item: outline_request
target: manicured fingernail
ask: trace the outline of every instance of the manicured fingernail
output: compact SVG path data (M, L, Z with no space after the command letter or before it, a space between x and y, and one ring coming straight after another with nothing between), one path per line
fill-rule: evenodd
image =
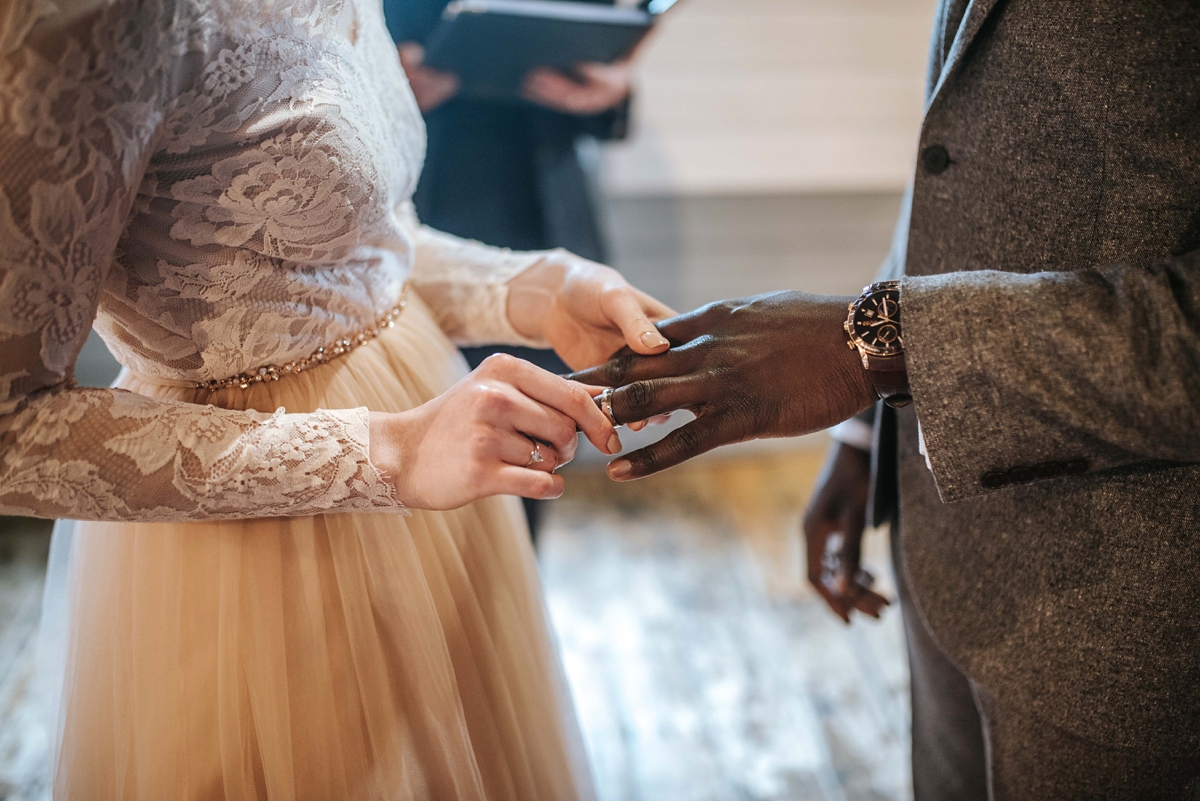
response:
M611 478L616 479L621 479L626 477L632 472L632 463L628 460L622 459L611 463L608 467L608 473Z
M614 455L620 452L622 445L618 435L615 432L609 439L607 444L609 453Z
M647 331L641 335L641 340L646 347L655 348L665 345L669 345L668 340L663 337L657 330Z

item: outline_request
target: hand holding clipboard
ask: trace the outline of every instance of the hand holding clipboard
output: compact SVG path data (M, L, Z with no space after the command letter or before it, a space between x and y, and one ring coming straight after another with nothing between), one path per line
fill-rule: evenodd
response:
M456 92L478 99L503 100L527 99L568 113L593 114L619 103L627 93L631 79L628 62L636 47L675 0L651 0L639 8L562 0L459 0L447 6L440 23L428 39L424 52L409 45L400 49L415 92L425 111Z
M534 67L526 77L521 88L521 96L527 100L565 113L586 116L602 113L622 103L631 93L634 77L634 60L632 54L612 64L585 62L576 65L569 75L550 67Z

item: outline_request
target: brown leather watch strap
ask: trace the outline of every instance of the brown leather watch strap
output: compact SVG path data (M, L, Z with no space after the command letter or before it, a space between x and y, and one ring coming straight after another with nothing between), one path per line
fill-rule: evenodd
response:
M901 408L912 403L912 399L904 355L899 355L883 357L867 355L865 360L867 364L867 373L879 398L892 408Z

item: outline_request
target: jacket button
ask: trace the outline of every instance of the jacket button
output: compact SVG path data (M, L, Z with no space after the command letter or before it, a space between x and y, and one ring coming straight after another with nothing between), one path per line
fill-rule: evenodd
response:
M1035 470L1031 467L1027 466L1018 466L1011 469L1008 474L1009 480L1013 483L1021 484L1028 483L1034 480L1036 476Z
M981 476L980 481L981 486L985 489L998 489L1007 485L1010 480L1008 474L1004 471L994 470L986 473Z
M951 162L948 151L942 145L932 145L925 148L921 154L921 161L926 171L934 175L939 175L947 169Z

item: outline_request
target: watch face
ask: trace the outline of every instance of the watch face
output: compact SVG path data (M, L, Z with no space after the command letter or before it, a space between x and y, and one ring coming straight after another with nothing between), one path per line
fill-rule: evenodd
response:
M900 353L903 349L900 321L899 290L894 288L873 291L861 299L857 304L853 318L853 334L867 350L875 355L888 355Z

